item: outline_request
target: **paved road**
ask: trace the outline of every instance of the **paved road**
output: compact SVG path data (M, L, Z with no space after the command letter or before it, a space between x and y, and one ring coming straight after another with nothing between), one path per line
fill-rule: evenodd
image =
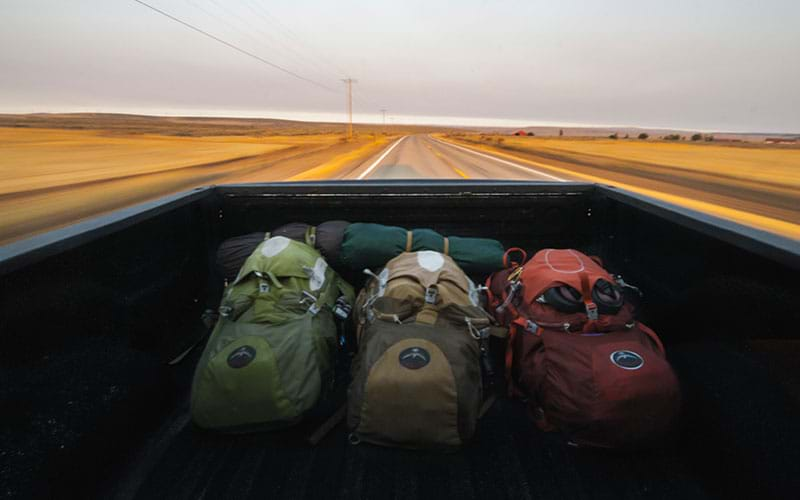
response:
M425 135L411 135L399 139L380 152L340 176L349 179L404 179L427 178L478 179L516 179L546 181L552 182L569 180L565 175L549 172L544 168L534 168L440 141Z

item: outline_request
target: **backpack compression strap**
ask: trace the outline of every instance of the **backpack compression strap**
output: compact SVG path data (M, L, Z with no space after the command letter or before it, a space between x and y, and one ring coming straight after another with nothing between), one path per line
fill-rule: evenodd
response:
M304 239L306 244L313 248L316 248L316 226L308 226L305 233Z
M508 332L505 356L505 378L508 386L509 396L522 396L523 394L514 381L512 371L514 358L513 353L513 348L520 328L524 330L526 328L528 321L518 310L513 303L514 297L519 290L521 286L519 279L523 269L522 266L518 266L506 277L510 285L502 290L500 297L496 298L492 297L496 303L502 299L502 302L494 308L496 312L502 314L507 311L514 319L508 327ZM504 263L507 263L507 257L509 252L520 249L510 249L504 257ZM488 288L491 281L487 281Z
M413 231L407 229L405 252L411 252L413 244ZM449 241L448 237L443 237L443 249L441 253L449 257Z
M587 317L587 321L583 328L583 332L586 333L590 332L595 326L599 316L598 307L594 302L592 298L592 292L588 274L581 271L580 276L582 298L584 303Z

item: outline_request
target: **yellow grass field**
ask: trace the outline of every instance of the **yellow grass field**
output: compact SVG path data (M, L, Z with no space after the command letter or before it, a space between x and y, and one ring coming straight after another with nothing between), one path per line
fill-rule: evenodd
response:
M265 154L294 146L311 144L328 145L335 143L339 139L334 135L254 138L242 136L200 137L183 137L148 135L127 136L111 135L97 131L0 128L0 195L116 178L155 173Z
M681 143L654 141L596 139L592 140L578 140L530 137L505 137L503 143L508 146L545 151L588 154L619 160L633 161L685 169L703 173L722 174L747 180L782 184L788 186L800 187L800 148L776 148L728 145Z
M0 244L126 206L202 185L237 182L262 182L317 177L314 172L327 174L354 165L383 146L392 136L362 133L350 142L344 141L342 134L328 133L284 135L267 135L263 131L231 130L238 134L203 136L192 133L165 135L131 129L117 130L73 130L42 128L0 127Z
M676 143L664 141L619 140L586 138L557 138L445 134L440 137L541 168L568 179L608 184L795 239L800 239L800 148L738 143Z

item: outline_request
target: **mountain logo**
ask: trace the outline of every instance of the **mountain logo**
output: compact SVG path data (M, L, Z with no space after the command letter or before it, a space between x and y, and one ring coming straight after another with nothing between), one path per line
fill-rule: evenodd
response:
M430 363L430 355L428 351L420 347L410 347L400 352L399 361L402 366L409 369L414 370L422 368Z
M254 360L256 355L256 349L248 345L243 345L230 353L227 359L227 364L232 368L238 369L246 366Z
M640 368L644 365L644 360L641 355L633 351L627 350L613 351L610 356L610 359L613 364L625 370L636 370Z

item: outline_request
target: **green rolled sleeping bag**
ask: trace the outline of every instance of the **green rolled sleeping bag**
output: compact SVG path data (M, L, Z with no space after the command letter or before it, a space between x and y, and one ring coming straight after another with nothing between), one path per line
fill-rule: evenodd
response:
M354 270L384 266L389 260L406 251L413 252L427 250L437 251L451 256L466 273L482 275L489 274L502 268L505 249L499 241L485 238L445 237L430 229L414 229L410 231L404 228L371 223L354 223L349 225L345 231L341 247L340 258L343 263Z

